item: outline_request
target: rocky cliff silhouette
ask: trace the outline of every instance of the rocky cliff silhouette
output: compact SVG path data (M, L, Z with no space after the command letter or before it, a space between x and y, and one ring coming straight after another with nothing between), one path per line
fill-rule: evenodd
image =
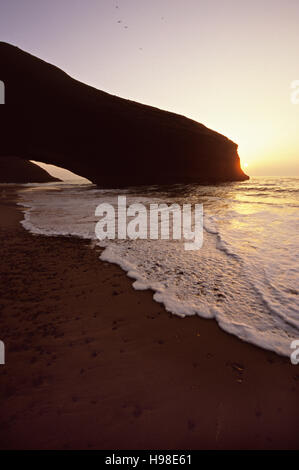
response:
M52 176L45 170L39 166L33 163L18 157L12 157L14 156L6 157L1 156L0 159L0 183L36 183L57 182L61 180Z
M214 183L249 179L240 167L237 145L222 135L186 117L114 96L86 85L75 80L59 69L11 45L0 42L0 78L5 84L5 105L0 106L1 132L0 155L16 155L20 157L53 164L70 170L103 187L122 187L132 185L185 183Z

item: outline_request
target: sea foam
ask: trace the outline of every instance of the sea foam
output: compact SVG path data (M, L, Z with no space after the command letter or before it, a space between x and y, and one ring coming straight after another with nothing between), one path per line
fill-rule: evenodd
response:
M246 341L287 356L291 353L290 344L293 339L299 339L298 292L298 227L298 180L292 179L277 180L273 179L258 180L215 186L177 186L170 188L132 188L124 190L101 190L92 185L75 185L61 183L37 187L27 187L20 190L20 203L24 208L23 227L35 234L73 236L89 239L103 247L101 259L117 264L134 280L133 287L137 290L152 289L154 301L162 303L169 312L181 316L196 315L206 318L214 318L222 329ZM117 205L117 196L126 194L128 204L139 202L146 204L157 202L185 204L204 203L204 246L196 252L184 251L183 240L106 240L98 243L95 236L95 226L98 221L94 214L98 204L104 202Z

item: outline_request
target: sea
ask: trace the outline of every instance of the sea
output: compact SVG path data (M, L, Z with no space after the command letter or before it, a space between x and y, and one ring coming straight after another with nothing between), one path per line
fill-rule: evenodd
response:
M215 321L223 330L245 341L288 357L292 351L291 343L299 338L299 178L252 178L248 181L211 185L193 185L156 186L121 189L101 189L95 185L74 181L37 185L23 185L19 190L19 203L24 209L23 227L33 233L48 236L74 236L90 240L91 248L98 244L104 248L99 259L118 264L131 279L136 290L151 289L156 302L161 302L170 313L183 317L194 315ZM110 240L98 241L94 231L99 218L95 215L95 208L102 203L109 203L116 207L118 196L126 196L128 204L141 203L147 207L150 203L203 204L203 243L201 249L190 251L184 250L184 240L140 239Z

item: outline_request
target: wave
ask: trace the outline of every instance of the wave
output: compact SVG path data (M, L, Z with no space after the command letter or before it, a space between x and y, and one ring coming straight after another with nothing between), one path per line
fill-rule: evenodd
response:
M299 251L296 245L296 210L280 211L279 204L264 205L265 209L257 211L255 207L256 202L238 201L238 190L233 195L231 187L225 188L212 187L206 188L191 185L178 188L177 198L180 203L204 201L204 246L197 252L185 252L182 241L140 240L105 241L99 244L104 248L100 259L118 264L134 281L133 286L136 290L151 289L155 301L162 303L168 311L180 316L196 315L216 320L221 328L243 340L284 355L290 355L290 341L299 337L298 315L296 316L297 297L293 294L298 273L298 261L293 254ZM118 194L127 194L132 200L146 203L171 200L175 197L175 189L157 188L119 191L98 189L92 185L80 187L70 185L64 188L32 190L28 188L20 191L20 203L24 208L23 227L34 234L76 236L96 242L94 230L96 221L93 211L100 201L113 203ZM290 233L295 237L292 245L289 239Z

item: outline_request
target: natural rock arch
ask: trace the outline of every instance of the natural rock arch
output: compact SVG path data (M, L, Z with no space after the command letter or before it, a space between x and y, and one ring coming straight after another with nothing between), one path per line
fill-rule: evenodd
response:
M113 96L78 82L57 68L15 47L5 43L0 43L1 78L6 84L6 104L0 108L2 137L0 144L0 155L16 155L28 160L36 160L66 168L104 187L121 187L130 185L155 184L222 182L249 179L240 168L240 161L237 151L237 145L225 137L186 117Z

